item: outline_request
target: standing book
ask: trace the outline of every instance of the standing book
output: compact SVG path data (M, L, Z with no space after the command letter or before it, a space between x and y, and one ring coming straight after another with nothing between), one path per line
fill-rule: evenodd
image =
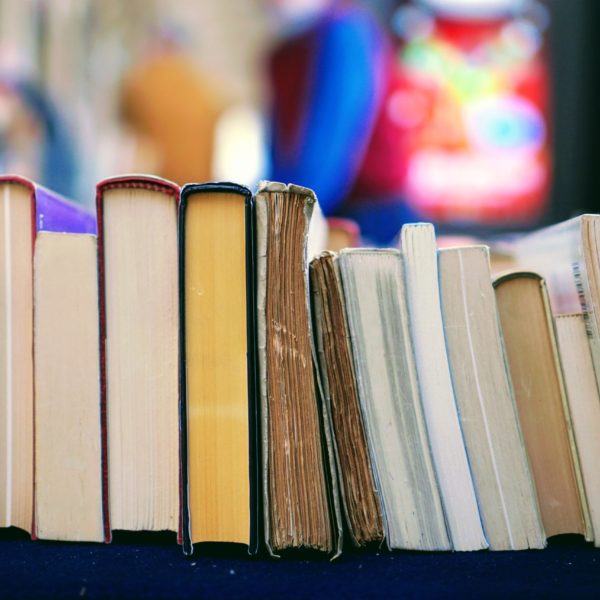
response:
M488 546L482 527L476 496L459 420L449 366L441 312L437 257L434 229L431 224L420 223L404 226L401 231L401 240L411 333L414 347L418 380L433 457L452 544L455 550L479 550Z
M312 342L307 253L309 225L316 198L312 191L303 187L266 181L260 186L255 198L257 246L257 328L261 424L263 500L265 543L271 554L290 549L310 549L336 554L341 552L341 534L336 473L326 404L320 401L318 376L315 371L315 352Z
M358 392L358 384L354 365L343 291L338 266L338 257L332 252L326 251L314 258L310 265L311 288L315 341L323 392L323 401L327 403L333 437L333 444L340 485L340 492L347 530L354 545L362 546L372 542L381 542L384 536L380 494L376 483L372 460L370 456Z
M545 282L537 273L515 272L496 278L494 284L500 319L517 407L536 487L544 529L548 537L566 533L580 534L591 540L591 531L586 499L565 391Z
M97 185L98 253L102 414L108 433L103 442L108 461L108 483L110 503L110 530L161 530L180 531L179 434L179 313L177 219L180 188L170 182L154 177L133 175L110 178Z
M339 262L358 389L368 443L381 503L386 543L390 548L413 550L448 550L452 547L449 537L428 438L418 384L404 283L403 263L400 251L395 249L348 249L340 253Z
M468 457L472 472L484 529L491 550L515 550L545 547L545 539L534 485L517 413L510 376L508 372L494 293L491 280L488 249L484 245L440 250L438 254L440 286L446 341L454 389Z
M0 178L0 193L2 206L0 210L0 229L3 233L0 248L0 390L0 488L4 491L0 496L0 526L18 526L36 536L34 512L34 401L33 332L34 328L33 271L34 249L39 232L72 232L93 234L96 230L95 218L81 207L22 177L8 175Z
M96 236L88 234L42 232L38 233L35 246L34 275L35 490L36 535L42 539L77 541L104 541L103 494L100 404L98 294Z
M259 487L256 388L256 356L254 292L254 231L252 194L247 188L231 183L188 184L182 190L179 217L180 268L180 309L182 473L183 493L182 498L184 551L189 554L197 542L233 542L247 545L250 553L257 552L260 535Z

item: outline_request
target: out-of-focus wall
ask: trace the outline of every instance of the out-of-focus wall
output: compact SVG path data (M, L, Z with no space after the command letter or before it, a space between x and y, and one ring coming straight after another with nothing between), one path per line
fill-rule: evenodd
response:
M139 57L153 32L167 27L180 35L198 65L223 86L234 102L259 107L264 100L261 66L265 50L272 40L272 31L263 0L0 0L0 75L8 72L29 79L38 84L60 109L84 159L81 167L82 189L89 189L90 182L120 170L114 162L114 146L119 143L118 96L119 85L125 72Z

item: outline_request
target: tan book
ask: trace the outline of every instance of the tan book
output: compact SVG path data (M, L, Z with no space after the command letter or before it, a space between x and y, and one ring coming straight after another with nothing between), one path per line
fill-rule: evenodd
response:
M491 550L515 550L544 547L546 541L533 482L507 367L490 273L489 254L486 245L439 250L440 290L448 356L459 415L485 533Z
M267 182L260 185L256 198L257 279L257 330L261 407L262 469L265 543L270 552L304 548L339 553L341 538L336 510L337 490L328 491L328 478L335 485L335 468L326 429L329 418L321 419L317 383L313 367L312 335L309 310L307 248L308 231L315 198L310 190L298 186Z
M347 528L353 543L358 546L382 540L384 535L379 494L375 481L361 411L346 315L344 297L334 252L324 252L311 261L310 270L316 345L324 398L329 407L341 496Z
M34 314L35 324L34 347L35 379L35 512L37 537L44 539L78 541L105 541L102 504L102 474L98 297L96 237L92 235L40 232L36 240L34 274Z
M586 332L585 319L582 313L560 315L555 318L555 324L558 344L568 401L583 479L596 546L600 546L600 471L598 464L600 453L600 397L594 374L592 358Z
M386 541L390 548L421 550L447 550L452 548L446 526L443 508L430 449L418 384L405 294L402 258L398 250L353 249L341 251L338 261L343 288L360 402L382 508Z
M120 530L178 530L179 526L179 334L177 211L180 188L159 178L123 175L98 183L97 198L100 288L102 388L106 405L108 440L108 482L110 501L110 528Z
M535 273L517 272L497 278L494 283L500 319L516 402L538 496L544 529L548 537L565 533L591 535L586 517L587 503L579 469L556 343L545 280Z

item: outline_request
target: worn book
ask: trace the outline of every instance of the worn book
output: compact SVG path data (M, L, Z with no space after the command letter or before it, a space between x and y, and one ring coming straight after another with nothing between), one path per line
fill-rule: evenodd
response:
M417 377L436 471L452 545L455 550L478 550L488 546L482 527L476 496L460 425L448 359L441 311L435 234L432 224L421 223L402 226L401 239L410 329L414 347Z
M40 231L36 237L34 262L34 364L35 494L36 536L41 539L69 541L104 541L102 436L100 414L100 379L97 257L96 235Z
M489 252L486 245L441 249L438 254L441 300L448 356L457 406L485 533L491 550L517 550L544 547L546 542L534 484L532 477L514 398L510 376L508 372L490 271Z
M366 433L381 501L386 542L390 548L418 550L448 550L452 547L447 529L422 408L409 323L404 281L403 264L400 252L394 249L384 250L355 249L341 251L339 262L360 402L364 416Z
M497 278L494 283L501 325L520 421L536 487L544 529L548 537L563 533L580 534L591 540L592 535L585 494L557 348L548 295L544 279L537 274L526 272L515 272Z
M180 519L179 450L179 315L177 219L179 187L159 178L133 175L116 177L100 182L97 187L98 245L102 415L109 433L103 443L108 457L108 484L110 496L110 530L179 530Z
M303 187L272 182L260 184L255 200L257 251L257 325L262 451L261 473L263 485L264 528L266 548L273 554L290 549L311 549L337 554L341 551L341 534L337 482L329 428L329 417L322 414L328 407L320 399L319 382L314 369L314 351L309 306L307 247L309 226L316 199L313 192Z
M600 547L600 470L597 465L600 455L600 396L595 378L591 353L587 338L584 315L580 313L559 315L555 319L555 328L571 419L589 510L595 545Z
M180 262L181 424L183 540L185 553L190 553L194 544L200 542L233 542L247 545L251 554L258 550L260 530L256 381L255 293L253 201L251 192L245 187L230 183L187 184L182 190L179 217Z
M96 233L96 218L81 207L26 179L16 176L0 176L0 229L2 233L0 247L0 491L0 527L18 526L35 536L34 513L34 434L33 293L33 265L34 247L39 232L67 232Z
M354 366L344 298L336 255L326 250L310 262L310 275L315 341L323 392L323 400L328 406L343 509L347 531L353 543L357 546L382 541L384 535L381 502L367 443L364 421L361 411L356 374Z

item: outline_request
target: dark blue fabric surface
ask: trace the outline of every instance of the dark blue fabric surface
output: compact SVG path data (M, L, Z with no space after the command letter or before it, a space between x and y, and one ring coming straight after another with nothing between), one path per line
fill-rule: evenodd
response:
M519 597L537 598L560 597L593 599L600 595L600 551L574 538L553 541L546 550L522 552L429 553L350 551L333 563L322 560L248 558L240 548L228 546L201 547L191 559L184 558L173 537L160 534L120 534L112 545L31 542L17 530L2 530L0 534L0 598L27 597L93 598L116 597L157 598L238 598L386 597L420 598L427 597Z

